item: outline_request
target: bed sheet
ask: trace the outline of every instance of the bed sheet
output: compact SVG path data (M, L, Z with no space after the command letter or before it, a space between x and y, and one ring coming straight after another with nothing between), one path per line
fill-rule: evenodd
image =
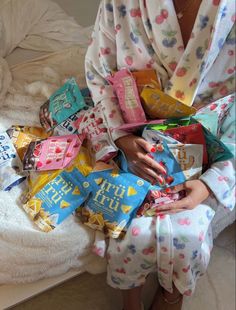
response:
M94 239L94 231L85 227L77 220L75 216L71 216L56 229L49 233L45 233L38 230L22 209L18 201L26 184L26 183L21 184L23 185L13 188L10 193L0 191L0 283L14 283L35 281L44 278L62 274L72 268L78 268L92 272L103 272L105 269L104 261L91 253L91 249ZM16 65L11 68L12 82L7 96L1 109L0 120L0 130L5 130L14 124L39 125L39 121L38 114L40 105L46 100L45 91L49 94L63 84L64 80L70 76L74 76L81 87L85 87L84 66L84 57L86 49L79 46L74 46L59 52L52 53L35 60ZM37 93L32 93L32 87L36 82L38 89Z

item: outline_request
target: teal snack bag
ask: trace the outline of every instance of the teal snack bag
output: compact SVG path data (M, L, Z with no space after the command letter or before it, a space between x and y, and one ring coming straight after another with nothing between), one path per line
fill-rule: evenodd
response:
M39 228L44 231L48 232L54 229L58 225L62 222L78 208L85 200L89 194L90 190L90 186L86 179L86 177L81 174L77 168L73 168L71 172L70 169L68 169L62 172L47 184L32 198L25 204L23 205L23 209L28 213L30 217Z
M234 157L234 156L224 143L220 141L220 139L210 132L207 128L202 125L203 130L205 138L208 157L208 164L209 166L214 163L216 162L228 160ZM191 118L191 123L198 123L198 121L194 119L196 118Z
M41 124L47 131L49 131L64 121L72 115L81 110L86 108L85 100L74 78L69 78L67 82L52 95L50 97L48 101L41 106L39 115Z
M122 236L126 230L146 196L149 190L150 184L144 180L130 173L123 172L117 168L109 169L110 170L92 172L88 177L92 189L90 197L86 203L86 206L82 208L83 223L94 229L102 231L108 236L113 238L117 238Z

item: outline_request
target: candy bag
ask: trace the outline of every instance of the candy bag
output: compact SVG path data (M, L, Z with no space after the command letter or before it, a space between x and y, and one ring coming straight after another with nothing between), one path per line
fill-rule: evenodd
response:
M132 74L132 75L136 83L138 90L139 93L141 93L144 87L147 86L155 87L156 88L161 89L160 83L159 83L156 72L154 69L150 69L146 70L133 71Z
M172 203L181 199L185 197L185 191L181 191L176 193L167 193L163 191L156 190L154 185L150 190L145 200L142 205L138 210L137 213L137 217L146 216L157 216L160 211L156 209L158 206L167 204Z
M117 95L119 103L123 118L126 123L133 123L146 121L146 117L143 109L140 100L136 83L130 72L126 69L122 69L106 79L112 84L113 88Z
M48 183L32 198L25 204L24 203L23 208L30 217L39 228L44 231L48 232L54 229L58 225L62 222L78 208L85 200L89 194L90 190L90 186L85 177L81 174L77 168L74 168L71 172L63 171L57 176Z
M84 88L80 90L86 104L85 107L78 112L74 114L69 117L64 121L60 124L55 127L53 131L54 135L59 135L76 134L80 134L80 132L78 132L78 123L82 121L85 111L94 106L93 99L92 101L91 95L88 88Z
M15 125L13 126L7 130L7 133L11 139L11 140L14 145L21 160L22 160L27 149L30 143L30 142L46 138L48 137L48 133L45 132L45 130L39 127L19 126Z
M80 132L78 130L78 123L82 121L85 111L86 110L82 110L72 115L60 124L54 128L53 133L55 135L64 136L62 135L75 134L80 134Z
M199 122L198 124L190 124L192 125L178 127L165 130L165 133L172 136L175 139L182 143L187 144L201 144L203 147L203 163L206 164L208 163L208 158L205 138L202 126Z
M84 134L91 144L92 152L94 153L96 161L102 161L106 162L113 158L117 155L117 149L114 144L111 138L108 130L106 125L106 121L102 111L102 107L97 106L87 111L86 112L82 120L77 126L78 130Z
M26 177L18 173L22 170L22 167L21 162L11 141L7 133L6 132L2 132L1 134L0 132L0 190L3 190L8 191L13 187L17 185L23 181Z
M75 79L71 78L60 88L52 95L50 97L48 101L41 106L40 111L40 120L41 124L47 131L51 130L59 124L66 120L66 119L80 110L85 108L86 106L84 99L78 86Z
M44 171L30 172L30 175L28 179L28 190L22 195L21 200L24 204L30 199L38 192L49 182L61 173L61 170L57 170L53 171ZM93 168L92 167L91 157L88 151L85 147L82 146L77 156L73 162L65 169L65 171L70 172L75 168L79 170L84 176L86 176L91 172Z
M193 107L190 107L180 102L156 88L144 87L144 88L141 94L142 103L146 114L152 118L170 118L183 117L195 114L197 110Z
M149 189L150 184L149 183L130 173L126 173L116 168L103 171L96 171L91 173L88 178L92 189L90 197L86 203L86 206L82 208L83 220L86 225L94 229L102 231L108 236L114 238L120 238L129 225L137 210L142 203Z
M203 151L203 145L199 144L168 144L169 149L174 156L176 160L179 164L185 176L186 180L193 179L198 179L202 173Z
M182 171L180 166L171 152L166 142L162 137L163 136L156 131L152 131L152 135L150 138L150 131L145 127L142 137L147 141L152 144L155 149L155 152L149 154L149 156L156 160L165 169L167 173L159 176L157 181L156 188L158 190L162 190L168 187L171 187L183 183L186 179ZM122 170L128 171L128 166L127 161L124 154L121 154L120 159L120 165Z
M23 170L51 170L62 169L69 165L77 155L83 142L84 136L70 135L65 136L60 136L50 137L47 139L39 141L31 142L25 155L23 161Z

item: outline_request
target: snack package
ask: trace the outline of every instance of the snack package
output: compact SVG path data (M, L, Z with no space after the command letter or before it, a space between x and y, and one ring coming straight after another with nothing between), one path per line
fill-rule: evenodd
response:
M174 118L183 117L196 114L196 110L194 107L190 107L178 101L165 93L159 89L155 88L148 87L144 87L144 88L141 94L142 103L146 114L151 118Z
M194 179L198 179L201 175L202 173L203 151L203 145L199 144L168 144L169 149L174 156L176 160L179 164L185 176L186 180Z
M162 190L166 188L171 187L183 183L186 179L183 173L179 164L173 155L168 146L166 142L162 137L157 131L153 131L151 137L149 136L150 131L145 127L142 137L147 141L152 144L156 151L148 154L166 169L166 174L160 175L155 186L156 190ZM120 165L122 170L128 171L128 166L127 161L123 153L120 157Z
M123 235L144 199L149 189L150 184L142 179L130 173L126 173L116 168L108 170L92 172L88 177L92 189L90 197L86 203L86 206L81 209L82 215L82 221L88 226L94 229L102 231L108 236L114 238L118 238Z
M85 200L89 194L90 190L90 186L85 177L81 174L77 168L74 168L71 172L63 171L57 176L48 183L32 198L25 204L24 203L23 208L30 217L39 228L45 232L49 232L62 222L78 208Z
M150 69L146 70L133 71L132 74L132 75L136 83L138 90L138 91L140 94L145 86L150 86L156 88L161 89L161 87L157 77L156 71L154 69Z
M178 127L165 130L165 134L166 133L175 139L184 144L199 144L203 146L203 164L207 164L208 162L208 158L205 138L202 126L200 123L196 123L198 124L190 124L192 125Z
M90 142L91 144L92 152L94 153L96 161L102 161L106 162L113 158L117 155L117 149L113 143L106 125L106 121L102 111L102 107L97 106L85 112L82 122L77 123L77 127L79 131L83 133Z
M111 76L106 79L112 84L113 88L117 95L119 103L123 118L126 123L133 123L146 121L146 117L140 100L138 91L137 86L133 77L131 73L126 69L122 69Z
M0 132L0 190L3 190L8 191L13 187L17 185L23 181L26 177L22 175L19 174L22 169L22 167L21 162L13 145L7 133L6 132L2 132L1 134Z
M47 131L51 130L59 124L66 120L66 119L80 110L85 108L86 106L84 99L78 86L74 78L69 78L67 82L52 95L50 97L48 101L41 106L40 111L40 120L41 124Z
M48 137L48 135L43 128L39 127L19 126L15 125L13 126L7 130L7 134L8 134L13 144L16 149L19 156L22 161L24 156L24 155L30 143L30 142L46 138Z
M145 200L142 205L138 210L137 213L137 217L146 216L157 216L159 211L157 209L158 206L168 204L179 200L185 197L185 191L181 191L177 193L167 193L163 191L156 190L154 186L150 190Z
M62 123L55 127L53 131L54 135L60 135L77 134L81 134L78 130L78 124L82 121L85 111L94 106L93 100L92 100L90 92L88 88L84 88L80 90L86 104L85 107L78 112L74 114L69 117L64 121Z
M62 135L75 134L80 134L80 132L78 130L78 124L82 121L85 111L86 110L82 110L72 115L59 125L54 128L53 133L55 135L64 136Z
M48 139L32 142L30 143L26 153L23 160L23 170L40 170L38 171L47 170L53 170L62 169L68 166L73 160L77 155L83 142L84 136L72 135L65 136L61 136L49 137Z
M44 186L61 173L61 170L58 170L54 171L44 171L30 172L30 175L28 179L28 187L27 191L23 194L21 198L21 202L25 204L28 200L32 198L35 194L41 190ZM88 150L84 147L82 146L77 156L73 162L65 169L65 171L70 172L75 168L79 170L84 176L87 176L92 170L93 169L92 164L91 157Z

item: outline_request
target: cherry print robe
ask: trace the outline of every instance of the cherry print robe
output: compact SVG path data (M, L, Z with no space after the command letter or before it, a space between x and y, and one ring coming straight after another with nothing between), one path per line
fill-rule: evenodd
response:
M180 28L172 0L128 0L105 0L101 3L85 62L87 83L91 91L95 104L101 104L109 127L113 128L122 124L123 120L111 87L106 81L106 77L114 71L126 67L132 70L154 68L165 92L190 106L202 107L200 110L218 114L219 137L234 150L235 146L235 135L234 96L225 97L233 93L235 85L234 77L235 71L235 5L233 0L202 0L189 42L184 49ZM157 248L156 256L158 275L161 284L167 289L171 290L173 280L182 293L191 294L195 286L196 279L205 271L210 256L211 240L209 226L215 210L220 206L233 210L235 203L234 189L235 183L234 160L215 163L200 177L210 188L214 194L203 204L191 211L186 211L179 214L155 219L155 225L150 226L149 234L155 228L157 239L162 240L162 244L152 240L149 246ZM127 251L126 245L130 242L135 242L131 233L127 234L118 256L116 254L116 241L111 240L109 248L110 262L110 279L109 284L122 288L130 287L128 282L114 274L111 266L116 264L121 266L119 270L127 269L127 264L122 268L122 258ZM112 131L113 140L125 135L123 131ZM150 219L136 219L132 222L145 222L144 227ZM138 245L136 250L143 251L142 245ZM133 223L128 231L132 231ZM138 283L130 283L131 287ZM192 228L187 230L182 227ZM194 232L192 236L189 231ZM193 261L191 255L195 257ZM147 230L144 235L148 234Z

